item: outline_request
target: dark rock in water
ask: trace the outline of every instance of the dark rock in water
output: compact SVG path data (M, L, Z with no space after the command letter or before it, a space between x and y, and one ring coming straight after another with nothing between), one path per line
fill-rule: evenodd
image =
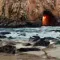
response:
M11 45L7 45L3 46L3 51L7 53L10 53L15 54L15 47Z
M20 52L24 52L31 51L40 51L40 49L36 48L23 48L19 49Z
M5 35L6 34L10 34L10 32L0 32L0 34Z
M0 38L6 38L6 36L0 35Z
M49 41L45 41L46 38L41 38L37 35L38 36L33 36L29 38L29 41L35 42L34 46L47 46L51 43Z
M20 34L23 36L26 36L26 34L24 33Z
M13 37L11 36L9 37L7 38L9 39L13 39Z
M49 30L51 31L60 32L60 30Z
M49 46L50 42L42 40L37 41L34 45L35 46Z
M43 39L50 39L48 40L52 39L56 39L52 37L46 37Z
M29 41L36 42L34 41L40 40L40 37L38 36L33 36L29 38Z
M59 40L58 39L51 37L45 37L40 40L50 41L49 40L55 41Z

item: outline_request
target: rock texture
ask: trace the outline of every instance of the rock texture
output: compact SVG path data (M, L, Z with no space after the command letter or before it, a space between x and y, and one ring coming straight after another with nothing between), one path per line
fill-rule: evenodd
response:
M20 27L20 26L25 26L25 25L28 25L28 26L40 26L41 25L41 17L42 17L43 13L45 10L48 10L52 12L52 14L58 18L60 17L60 0L0 0L0 16L1 16L0 20L2 20L0 21L0 26L2 27L3 25L4 27L6 26L9 27L9 26L15 26L15 27L18 27L19 26ZM29 24L29 25L28 25Z

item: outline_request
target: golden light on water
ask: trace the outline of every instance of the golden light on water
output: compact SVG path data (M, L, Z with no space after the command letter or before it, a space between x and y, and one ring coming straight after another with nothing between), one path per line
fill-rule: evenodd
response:
M50 25L49 19L50 20L48 15L44 15L46 16L43 16L42 20L42 24L43 26L47 26Z

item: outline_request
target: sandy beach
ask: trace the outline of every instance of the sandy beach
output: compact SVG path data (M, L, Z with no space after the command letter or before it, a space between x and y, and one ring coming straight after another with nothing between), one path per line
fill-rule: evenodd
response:
M38 56L30 54L25 54L23 53L14 55L12 54L0 53L0 60L60 60L58 59L53 57L47 58L45 58Z
M45 51L47 53L48 57L51 57L49 56L57 58L60 60L60 52L59 54L60 50L60 45L56 45L56 47L54 48L46 48ZM44 52L44 51L28 51L30 52L26 52L24 53L33 54L41 57L42 55L42 57L45 56L46 57L45 53Z

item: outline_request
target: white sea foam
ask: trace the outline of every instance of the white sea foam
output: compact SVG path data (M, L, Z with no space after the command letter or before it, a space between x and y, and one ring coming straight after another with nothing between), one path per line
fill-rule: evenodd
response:
M17 39L23 40L27 40L32 36L36 35L37 34L42 38L47 37L51 37L55 38L60 37L60 33L59 31L60 31L60 28L60 27L51 27L47 26L49 27L42 26L44 27L36 28L6 28L8 29L4 28L0 28L0 32L5 31L3 32L7 32L7 31L11 33L12 34L5 34L5 35L7 38L10 37ZM57 32L54 30L59 30Z

